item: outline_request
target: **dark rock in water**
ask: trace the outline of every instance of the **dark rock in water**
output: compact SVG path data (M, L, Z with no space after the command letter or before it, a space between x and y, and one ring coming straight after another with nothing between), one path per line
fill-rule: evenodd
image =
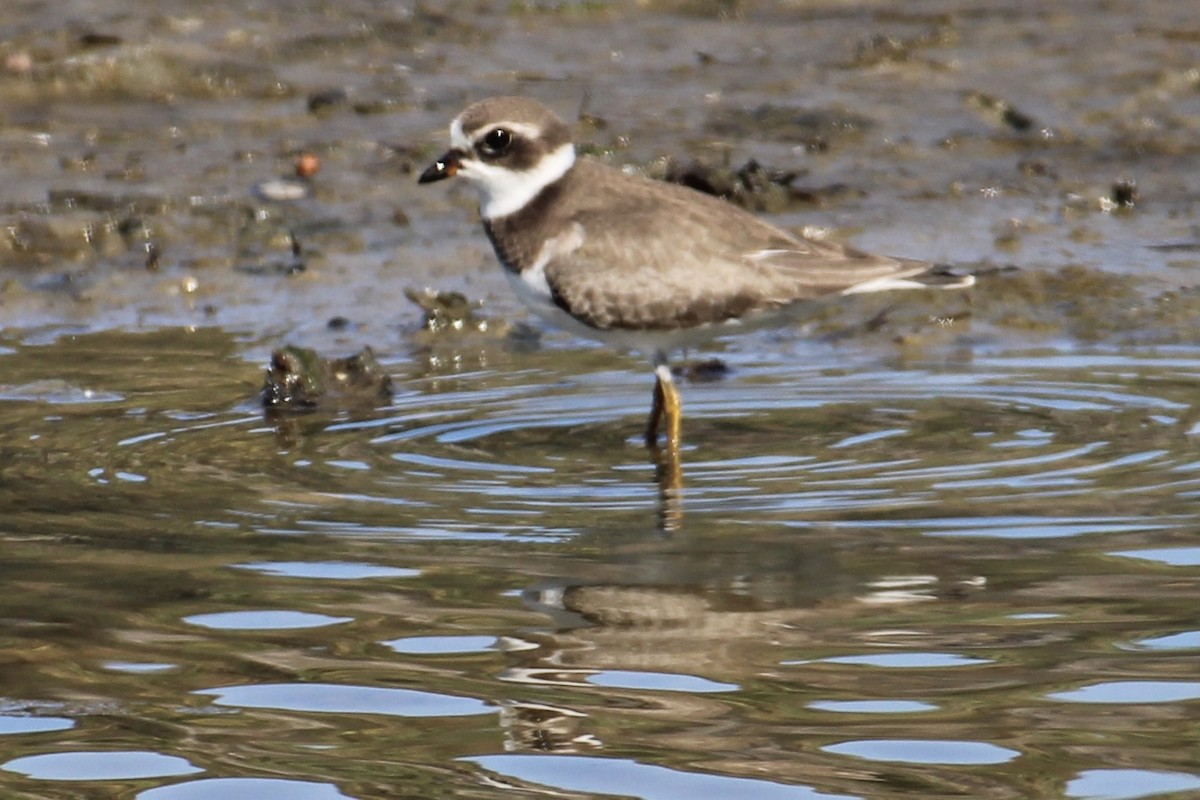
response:
M724 378L732 371L726 362L719 358L713 357L689 364L679 369L677 373L692 382L713 382Z
M1003 99L979 91L971 91L966 93L965 98L968 105L1002 124L1019 132L1027 132L1035 126L1036 120L1031 116L1014 107Z
M1119 208L1131 208L1135 206L1138 199L1138 191L1136 182L1132 180L1122 180L1115 183L1112 188L1111 195L1112 202Z
M470 300L460 292L435 290L431 288L420 290L405 288L405 296L424 311L423 328L432 332L469 330L484 331L488 328L488 321L474 314L481 304Z
M778 213L799 205L809 206L821 203L826 197L847 194L847 186L834 186L822 189L805 189L792 185L798 176L798 172L770 169L752 158L739 168L711 165L697 160L684 164L672 161L667 163L666 172L661 177L667 181L681 184L702 192L714 195L740 206L756 212Z
M324 407L343 408L348 406L373 407L389 401L393 394L390 376L378 362L369 346L356 354L345 358L327 359L310 349L287 346L273 352L261 395L264 407L271 411L305 411Z
M769 169L752 159L736 170L726 167L715 167L695 160L685 167L669 169L667 179L707 193L729 198L747 192L761 192L773 186L787 187L798 177L796 172Z
M718 196L744 207L759 211L779 211L786 207L791 199L791 183L796 179L796 173L767 169L754 160L750 160L740 168L718 167L694 161L684 166L671 165L668 169L666 180L684 185L702 192Z
M336 88L315 92L309 95L307 101L307 107L309 112L317 115L330 113L349 104L349 95L344 89Z
M319 404L324 388L323 379L325 371L325 362L312 350L288 346L273 352L262 391L263 405L269 409L285 408L292 409L314 408Z
M123 39L116 35L97 32L85 32L78 37L78 43L85 48L111 47L119 45L123 43Z

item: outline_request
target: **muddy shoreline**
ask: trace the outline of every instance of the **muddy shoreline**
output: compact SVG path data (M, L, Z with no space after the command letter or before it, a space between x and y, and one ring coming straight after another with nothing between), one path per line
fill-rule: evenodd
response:
M771 179L741 179L742 201L782 224L870 249L979 268L986 276L971 310L975 338L1164 343L1191 339L1200 246L1192 172L1200 147L1200 72L1196 66L1197 29L1186 2L1035 5L1017 2L980 6L948 1L907 4L903 11L864 3L454 4L441 8L314 2L283 8L167 3L148 15L84 4L60 14L21 4L0 29L0 158L8 185L0 209L0 306L8 335L202 325L232 330L260 349L285 342L345 352L368 343L384 353L409 350L423 311L404 297L404 289L461 291L503 324L524 319L493 264L466 190L419 190L412 175L443 144L445 123L466 100L497 93L529 93L578 118L581 147L596 156L662 176L698 165L728 173L750 163ZM274 200L263 188L291 178L302 152L320 158L320 169L293 199Z

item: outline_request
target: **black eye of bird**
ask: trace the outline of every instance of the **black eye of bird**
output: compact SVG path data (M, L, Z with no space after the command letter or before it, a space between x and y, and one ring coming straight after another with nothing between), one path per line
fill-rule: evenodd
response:
M483 149L486 155L499 155L508 149L512 142L512 134L507 130L503 128L494 128L485 135L483 141Z

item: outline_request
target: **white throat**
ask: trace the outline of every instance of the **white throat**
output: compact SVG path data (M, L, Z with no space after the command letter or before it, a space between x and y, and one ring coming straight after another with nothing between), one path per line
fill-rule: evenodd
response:
M459 174L474 183L480 194L481 201L480 210L484 219L492 220L504 217L521 210L544 189L564 176L573 165L576 158L574 146L569 142L545 155L532 169L520 172L474 159L467 159L462 162Z

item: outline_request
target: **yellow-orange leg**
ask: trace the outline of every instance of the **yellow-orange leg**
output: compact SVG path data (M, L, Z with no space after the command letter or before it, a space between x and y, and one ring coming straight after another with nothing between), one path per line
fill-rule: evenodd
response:
M679 530L682 524L682 494L683 482L680 447L681 443L681 400L665 358L661 357L655 361L656 384L654 390L652 407L645 436L646 444L654 454L656 466L656 480L658 484L661 504L660 513L660 524L664 532L673 532ZM665 427L666 447L659 449L658 440L659 427Z
M656 382L654 390L652 407L645 436L647 446L656 447L660 428L665 423L666 446L669 450L678 453L681 442L681 432L682 412L680 395L674 383L669 366L664 363L655 363Z

